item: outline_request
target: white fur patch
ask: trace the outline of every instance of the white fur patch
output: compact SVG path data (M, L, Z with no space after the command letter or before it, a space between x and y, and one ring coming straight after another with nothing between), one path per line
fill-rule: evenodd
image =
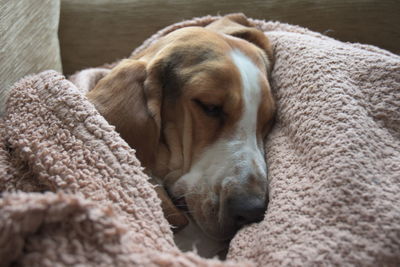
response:
M239 186L248 182L251 175L260 182L260 186L266 186L266 165L262 148L258 146L256 130L257 130L257 119L258 111L261 99L260 75L260 71L252 61L240 51L236 50L231 52L231 58L239 73L242 81L243 113L234 128L234 134L228 138L221 138L207 148L193 164L189 172L182 176L175 185L178 189L180 184L184 184L186 189L185 195L188 195L199 192L207 192L205 197L197 201L201 201L208 200L206 206L220 206L220 198L211 188L220 182L223 190L232 186ZM187 227L184 232L175 236L176 242L181 249L190 250L194 246L198 248L198 251L206 255L217 252L223 247L223 243L218 242L208 237L192 223L192 227ZM217 221L222 218L223 211L219 208ZM202 222L197 225L202 228Z
M240 73L242 81L243 94L244 106L244 113L239 123L238 131L244 132L247 138L248 144L249 145L256 149L257 147L256 133L257 121L257 116L260 103L261 99L261 90L259 80L260 71L250 59L238 50L234 50L231 54L233 61L238 69Z
M235 129L235 134L229 139L220 139L205 150L198 160L192 166L191 170L180 179L183 179L189 188L198 187L199 180L203 182L202 186L206 185L211 186L223 178L223 185L233 180L244 183L249 174L254 174L259 177L266 177L266 166L263 153L257 145L257 138L256 134L258 109L261 101L261 90L259 82L260 71L257 67L248 57L238 50L233 50L231 53L232 60L240 74L242 82L242 95L244 102L244 111ZM252 162L255 162L258 168L254 169ZM236 173L239 169L239 175Z

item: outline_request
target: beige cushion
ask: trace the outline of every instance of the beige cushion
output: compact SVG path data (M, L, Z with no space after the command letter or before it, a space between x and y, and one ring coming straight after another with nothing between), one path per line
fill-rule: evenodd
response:
M251 0L227 0L223 1L207 0L186 1L182 0L148 0L144 1L134 0L62 0L60 27L60 38L63 64L65 73L69 74L84 68L96 66L128 56L133 49L158 30L173 23L199 16L242 12L253 18L285 22L310 28L312 30L324 33L339 40L372 44L396 53L400 53L400 25L399 21L400 3L392 0L271 0L267 1Z
M57 33L59 21L59 16L60 4L59 0L43 0L39 1L25 0L12 1L6 0L0 0L0 58L1 62L0 75L0 115L8 91L11 85L19 79L26 75L39 72L46 69L53 69L61 72L61 63L59 49L59 43Z

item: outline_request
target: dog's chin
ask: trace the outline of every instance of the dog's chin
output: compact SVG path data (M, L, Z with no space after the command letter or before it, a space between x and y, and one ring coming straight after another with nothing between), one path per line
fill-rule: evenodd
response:
M238 229L232 225L227 222L223 223L224 221L221 217L220 219L217 210L216 206L211 204L209 200L203 200L194 200L186 199L188 213L199 227L205 235L211 239L218 241L226 241L232 239Z
M225 217L222 217L222 214L220 205L219 196L203 190L198 192L197 194L184 194L189 191L185 183L179 183L178 181L170 191L174 203L179 209L183 210L202 231L208 238L218 241L224 241L232 239L238 229L234 224ZM174 195L183 195L187 197L174 197Z

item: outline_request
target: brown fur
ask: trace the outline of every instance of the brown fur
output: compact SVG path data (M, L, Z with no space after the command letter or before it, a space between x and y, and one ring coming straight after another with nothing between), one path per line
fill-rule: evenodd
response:
M240 77L238 71L226 55L227 51L238 49L247 55L265 74L262 78L266 86L261 88L263 100L259 110L257 134L264 135L273 116L275 107L266 76L272 65L272 52L268 40L262 32L252 27L243 15L226 16L204 28L198 27L188 27L172 32L134 58L124 60L96 85L87 95L99 111L117 130L130 146L136 149L138 157L149 174L161 179L167 188L188 171L198 155L210 144L222 136L229 135L243 111L243 104ZM224 116L217 118L209 117L202 109L202 105L214 105L222 108Z

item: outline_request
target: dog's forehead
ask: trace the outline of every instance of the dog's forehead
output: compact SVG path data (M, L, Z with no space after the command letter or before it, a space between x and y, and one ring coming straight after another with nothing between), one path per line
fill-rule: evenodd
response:
M265 63L266 57L262 50L247 41L200 27L188 27L173 32L168 35L162 40L161 44L164 48L159 53L159 58L164 58L164 66L168 70L172 70L186 82L190 79L194 86L202 87L200 83L212 83L216 86L208 86L211 87L221 87L225 88L234 83L238 83L238 67L235 63L232 55L234 55L233 51L239 51L242 55L250 60L261 72L266 74L266 67ZM226 83L223 87L221 83Z
M189 47L192 46L198 46L202 45L211 48L216 51L221 51L228 49L229 45L224 40L223 35L217 32L201 27L184 27L186 28L179 29L169 34L163 38L165 43L166 42L171 45L175 45L179 46L183 44Z
M190 62L190 55L199 57L205 60L218 60L221 58L230 56L232 50L239 50L253 61L258 67L262 67L266 56L262 49L247 41L230 35L217 32L206 28L198 27L188 27L186 28L180 29L173 32L166 36L166 43L176 50L179 49L182 51L187 52L186 54Z
M147 49L134 58L140 58L145 61L151 61L151 59L161 58L165 58L169 57L171 60L185 62L190 65L194 65L207 60L221 60L221 58L228 57L230 52L234 49L236 50L240 50L254 61L260 68L265 61L266 56L262 49L245 40L202 27L185 27L174 31L161 38Z

